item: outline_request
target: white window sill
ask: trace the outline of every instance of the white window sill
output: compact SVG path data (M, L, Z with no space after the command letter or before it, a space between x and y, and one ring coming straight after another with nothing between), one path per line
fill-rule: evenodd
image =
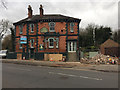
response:
M74 33L74 31L69 31L72 33Z
M31 31L31 33L34 33L34 31Z
M67 51L70 52L77 52L75 51Z
M49 32L55 32L55 30L49 30Z
M49 48L55 48L53 46L49 46Z
M30 47L33 48L35 47Z

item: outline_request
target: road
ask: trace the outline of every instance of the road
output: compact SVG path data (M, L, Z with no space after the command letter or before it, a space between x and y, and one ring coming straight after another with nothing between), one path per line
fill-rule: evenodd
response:
M21 65L19 64L3 63L2 70L3 68L2 75L2 83L3 88L118 88L118 75L117 73L103 72L94 71L84 70L76 70L61 68L50 67L40 66Z

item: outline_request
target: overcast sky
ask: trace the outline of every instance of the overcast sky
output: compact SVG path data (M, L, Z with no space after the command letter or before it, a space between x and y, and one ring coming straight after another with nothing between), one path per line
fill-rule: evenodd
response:
M108 26L112 28L112 30L116 30L118 27L118 0L18 0L1 0L6 2L5 3L5 4L7 8L6 10L3 5L0 2L0 20L3 19L7 19L13 22L14 22L18 21L27 17L28 12L27 7L28 9L28 5L31 5L33 10L33 14L39 14L39 8L40 4L42 4L44 9L44 14L62 14L68 16L74 17L77 18L82 19L80 26L82 28L86 27L88 24L92 23L100 25Z

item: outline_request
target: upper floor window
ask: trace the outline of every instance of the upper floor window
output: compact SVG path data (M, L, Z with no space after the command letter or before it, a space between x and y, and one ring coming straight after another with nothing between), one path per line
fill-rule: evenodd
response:
M31 48L35 47L34 46L34 39L32 39L30 40L31 44Z
M34 32L34 24L30 24L30 28L31 32Z
M23 32L23 25L19 25L19 33L22 34Z
M54 38L50 38L48 39L49 43L49 48L54 48Z
M74 22L70 23L70 32L74 32L74 23L72 23Z
M19 44L19 49L22 49L22 44Z
M49 25L49 31L51 32L55 32L55 23L54 22L50 22Z

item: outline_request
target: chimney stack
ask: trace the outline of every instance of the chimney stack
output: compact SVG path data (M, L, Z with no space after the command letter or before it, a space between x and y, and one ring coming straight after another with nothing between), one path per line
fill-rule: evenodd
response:
M44 12L43 7L41 4L39 10L40 8L40 17L42 17Z
M32 16L32 9L30 5L28 7L28 18L31 18Z

